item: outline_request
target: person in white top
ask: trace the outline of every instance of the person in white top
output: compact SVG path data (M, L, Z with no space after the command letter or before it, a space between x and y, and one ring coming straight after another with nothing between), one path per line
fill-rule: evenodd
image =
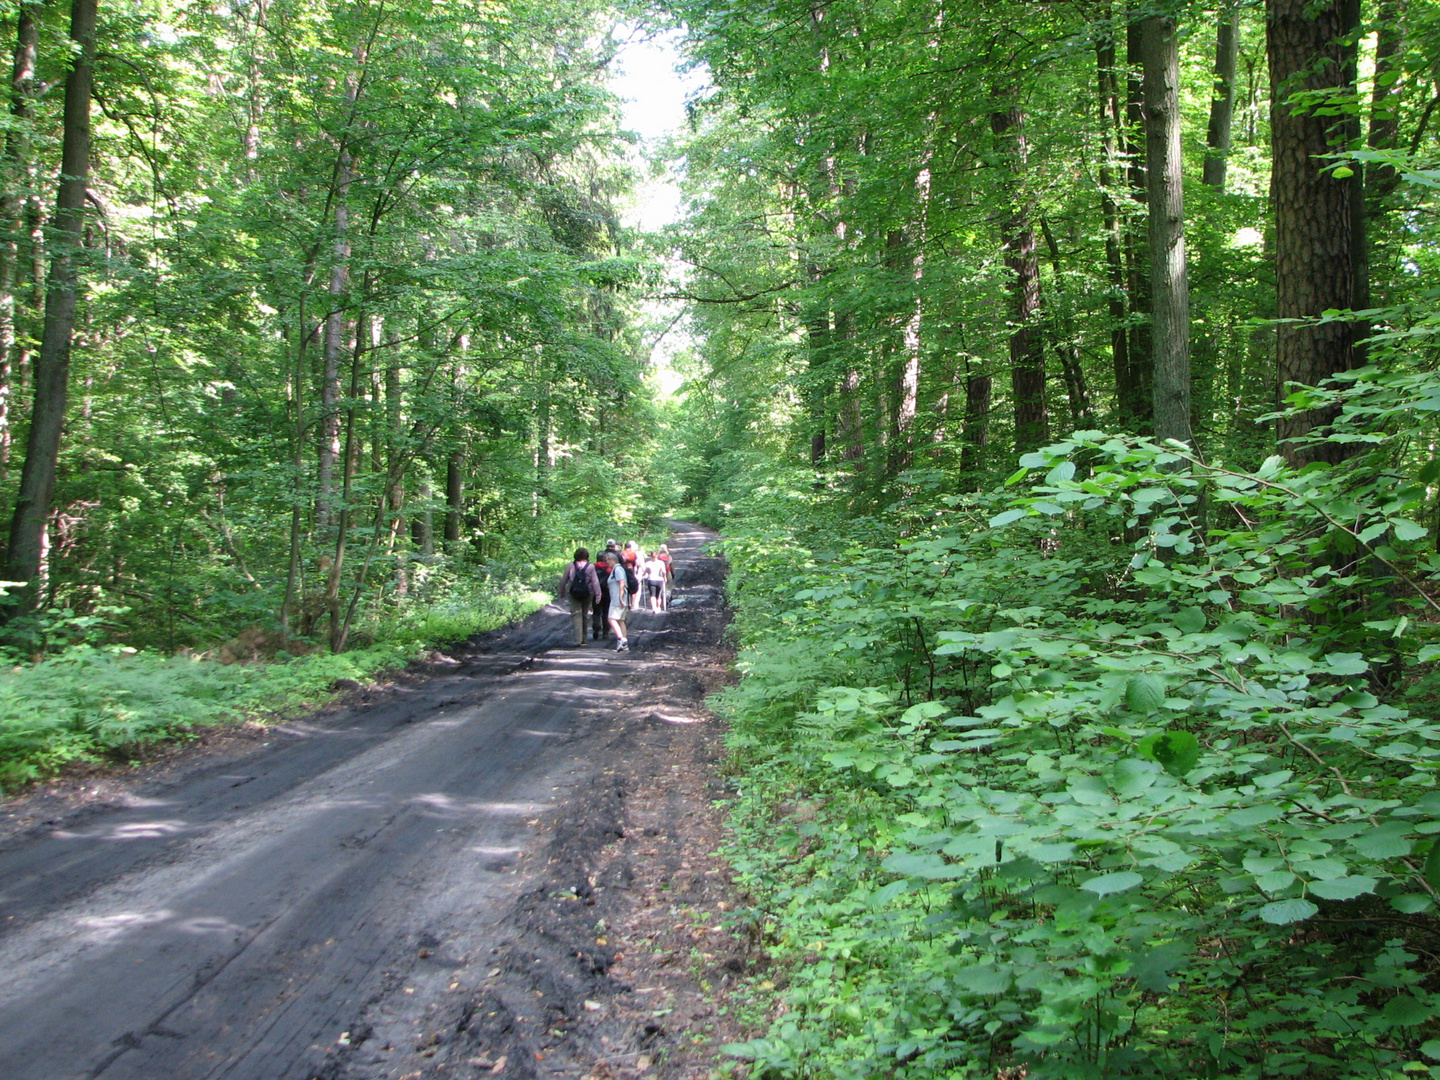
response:
M650 558L645 562L642 576L652 613L660 613L663 609L663 594L667 573L666 563L657 558Z

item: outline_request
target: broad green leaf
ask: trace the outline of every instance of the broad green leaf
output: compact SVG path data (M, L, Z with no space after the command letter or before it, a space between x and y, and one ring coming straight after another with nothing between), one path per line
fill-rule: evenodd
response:
M1126 891L1142 883L1144 879L1142 875L1133 871L1121 871L1098 876L1081 883L1080 888L1100 896L1104 896Z
M1125 692L1125 703L1129 709L1142 713L1151 713L1160 708L1165 700L1165 688L1163 682L1153 674L1139 673L1132 676L1127 680Z
M1423 878L1432 889L1440 889L1440 838L1432 843L1423 868Z
M1009 524L1026 516L1026 511L1022 509L1013 508L997 515L990 520L989 525L993 528L999 528Z
M1351 847L1361 854L1373 859L1384 859L1401 857L1409 854L1414 844L1408 837L1410 828L1406 823L1398 821L1387 821L1377 828L1372 829L1349 841Z
M1206 621L1203 611L1197 607L1189 607L1181 610L1176 616L1174 622L1177 628L1184 633L1190 634L1199 633L1205 629Z
M1286 925L1306 919L1318 912L1318 906L1304 899L1292 898L1269 903L1260 908L1260 915L1263 920L1274 925Z
M1325 656L1325 662L1330 672L1340 675L1357 675L1367 673L1368 665L1360 653L1333 653Z
M1386 1003L1382 1011L1382 1016L1392 1027L1410 1027L1426 1023L1435 1017L1433 1011L1409 994L1400 994Z
M1200 747L1197 738L1190 732L1179 730L1171 730L1149 736L1137 743L1139 752L1158 763L1169 773L1178 778L1182 777L1199 763Z
M1397 539L1403 541L1415 541L1425 539L1428 535L1428 529L1409 520L1396 518L1390 520Z
M1308 894L1326 899L1340 901L1353 899L1361 895L1373 892L1377 879L1356 875L1309 882L1307 889Z

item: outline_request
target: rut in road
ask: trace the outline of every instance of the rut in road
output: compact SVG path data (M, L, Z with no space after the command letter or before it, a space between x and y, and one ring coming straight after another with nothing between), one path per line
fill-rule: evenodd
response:
M87 809L10 840L0 855L0 1075L9 1080L270 1080L639 1074L652 1060L639 1044L656 1036L602 1002L637 989L610 975L617 953L595 929L628 889L629 863L601 855L624 837L628 781L615 759L640 738L658 763L673 732L703 717L702 697L722 680L723 567L701 550L710 533L678 525L671 545L678 565L675 603L666 614L636 613L630 655L567 646L570 621L557 605L460 653L455 669L338 715L286 725L249 757L199 764L177 779L138 786L112 805Z

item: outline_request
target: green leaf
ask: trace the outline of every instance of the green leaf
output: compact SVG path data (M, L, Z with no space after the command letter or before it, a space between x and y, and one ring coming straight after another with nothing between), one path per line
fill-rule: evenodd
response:
M1166 695L1163 682L1155 676L1147 673L1139 673L1131 676L1126 682L1125 701L1127 707L1134 711L1149 714L1162 707Z
M1369 877L1356 875L1309 882L1307 886L1307 893L1325 899L1338 901L1349 900L1374 891L1376 879Z
M1015 508L1003 512L992 518L989 523L990 527L995 528L999 528L1009 524L1026 516L1026 510Z
M1193 769L1200 759L1200 748L1198 740L1190 731L1171 730L1148 736L1137 744L1138 751L1144 756L1158 763L1171 775L1180 778Z
M1081 883L1079 887L1101 897L1126 891L1142 883L1144 879L1142 875L1133 871L1121 871L1098 876Z
M1402 541L1411 541L1422 540L1428 536L1428 529L1409 520L1396 518L1391 520L1396 538Z
M1359 675L1368 672L1368 666L1360 653L1334 653L1326 655L1325 660L1327 666L1332 673L1340 675Z
M1427 1022L1433 1018L1433 1011L1410 994L1400 994L1386 1003L1381 1015L1391 1026L1400 1027L1416 1026Z
M1296 898L1273 901L1260 908L1260 917L1266 922L1275 925L1286 925L1303 920L1317 913L1319 909L1316 905L1307 900Z
M1387 821L1380 826L1350 840L1350 846L1361 854L1373 859L1384 859L1400 857L1410 854L1414 843L1407 837L1411 827L1402 821Z
M1179 612L1174 621L1175 626L1184 633L1188 634L1199 633L1205 629L1206 621L1203 611L1197 607L1188 607Z
M1432 889L1440 889L1440 840L1436 840L1432 845L1423 868L1423 878Z
M1420 1052L1433 1060L1440 1060L1440 1039L1426 1041L1420 1047Z
M983 964L959 970L955 976L955 981L962 989L978 995L996 995L1006 993L1010 988L1013 981L1012 974L1008 969L988 964Z

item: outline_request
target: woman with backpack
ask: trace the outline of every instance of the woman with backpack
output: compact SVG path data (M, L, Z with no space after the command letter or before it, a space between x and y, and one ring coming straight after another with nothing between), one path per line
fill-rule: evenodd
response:
M601 590L596 569L590 562L588 549L582 547L575 550L573 562L568 565L562 578L561 593L567 600L574 630L575 646L584 646L586 639L586 624L591 607L600 603Z

